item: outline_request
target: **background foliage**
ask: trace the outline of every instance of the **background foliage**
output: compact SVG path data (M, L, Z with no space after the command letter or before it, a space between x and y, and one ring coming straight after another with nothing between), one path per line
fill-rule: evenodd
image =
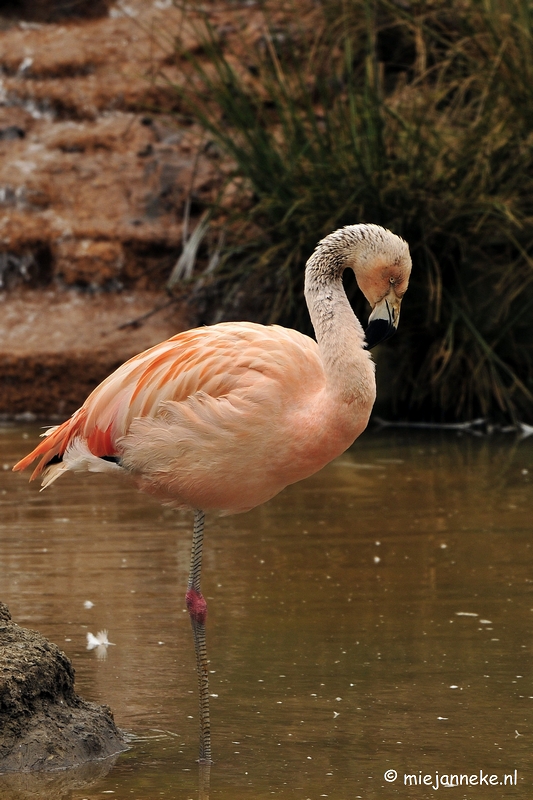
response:
M533 420L533 12L527 0L474 0L422 3L379 0L324 0L280 27L266 11L266 26L253 45L230 53L222 37L205 22L203 51L209 54L208 68L185 53L193 66L191 81L179 90L194 115L236 164L232 179L220 203L228 233L224 255L214 274L202 282L207 318L236 318L251 314L261 321L293 325L310 332L302 290L304 264L319 238L343 224L374 221L403 236L410 244L413 260L412 282L403 305L399 334L385 346L394 366L387 374L390 413L402 418L449 421L480 415L493 419ZM364 302L352 284L346 285L357 312L364 316Z

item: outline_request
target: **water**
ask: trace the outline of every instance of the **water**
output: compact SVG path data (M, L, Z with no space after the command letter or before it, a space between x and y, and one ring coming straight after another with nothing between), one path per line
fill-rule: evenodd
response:
M131 749L113 762L58 776L0 777L0 798L133 798L143 800L305 798L431 798L445 789L412 782L452 774L477 776L479 785L454 788L454 798L531 797L533 575L532 518L533 441L411 432L367 432L350 451L313 478L292 487L260 509L232 518L207 517L202 590L209 600L208 653L210 658L214 760L208 789L196 763L198 736L197 689L191 633L184 603L193 515L166 511L124 482L101 475L66 476L44 492L8 468L37 442L37 428L0 427L0 555L1 595L18 624L37 629L64 649L75 665L77 689L85 698L112 706L117 724L132 735ZM86 633L109 630L106 660L86 648ZM383 774L396 769L398 778L388 784ZM510 774L514 784L499 785Z

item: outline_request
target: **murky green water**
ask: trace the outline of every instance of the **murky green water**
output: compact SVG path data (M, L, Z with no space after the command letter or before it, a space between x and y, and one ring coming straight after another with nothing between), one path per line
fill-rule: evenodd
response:
M331 798L335 800L438 797L446 789L404 784L404 774L415 776L477 775L479 784L452 789L453 798L531 798L533 713L533 440L383 431L365 434L352 449L317 476L290 488L265 506L239 517L207 518L203 589L209 601L208 636L211 676L214 765L203 798ZM0 553L1 597L19 624L37 629L57 643L75 663L78 691L88 699L111 705L118 725L135 735L131 748L104 774L109 764L70 775L0 778L0 797L50 797L196 800L200 795L197 755L197 689L191 633L184 602L192 515L169 513L125 483L101 475L67 476L43 493L8 468L37 442L37 428L0 427ZM104 661L86 649L86 634L108 628L111 643ZM385 771L396 770L399 778L387 784ZM506 774L513 776L513 785L499 785Z

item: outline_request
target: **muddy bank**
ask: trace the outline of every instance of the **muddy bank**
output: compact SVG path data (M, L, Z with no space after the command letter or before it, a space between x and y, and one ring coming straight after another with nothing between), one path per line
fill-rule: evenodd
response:
M8 418L22 415L27 418L65 418L78 408L93 388L118 366L132 356L189 326L186 310L169 303L168 297L149 292L130 292L90 294L76 290L60 291L50 289L46 291L25 291L0 294L0 417Z
M85 701L74 692L74 669L64 653L37 632L20 627L12 621L7 605L0 603L0 772L50 771L69 768L110 756L125 749L124 735L116 728L110 708Z

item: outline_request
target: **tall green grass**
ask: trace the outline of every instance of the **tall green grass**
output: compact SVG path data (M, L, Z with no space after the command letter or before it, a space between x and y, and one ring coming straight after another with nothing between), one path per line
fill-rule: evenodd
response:
M285 26L273 25L265 14L265 28L253 44L243 38L234 52L205 19L202 57L189 58L192 80L181 92L191 112L235 163L231 203L221 202L228 229L227 247L217 271L204 286L208 319L241 317L250 311L259 321L284 323L310 331L302 291L304 264L318 239L340 225L374 221L403 236L410 244L413 260L412 281L404 302L399 334L386 345L395 367L386 375L390 393L387 412L403 418L448 421L480 416L533 422L533 12L527 0L468 0L453 2L398 4L384 0L325 0L305 15L299 10ZM365 315L364 302L348 283L357 313Z

